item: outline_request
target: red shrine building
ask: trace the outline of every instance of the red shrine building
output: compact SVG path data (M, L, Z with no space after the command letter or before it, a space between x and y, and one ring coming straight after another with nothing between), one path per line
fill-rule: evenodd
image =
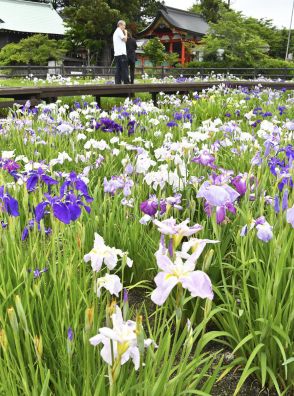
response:
M197 60L197 46L200 42L202 37L207 33L209 26L203 18L203 17L198 14L162 5L152 23L144 30L138 33L138 39L150 39L156 37L158 37L168 52L178 53L179 57L179 62L183 64L192 60ZM189 43L190 49L192 46L192 52L187 49L187 44ZM138 54L140 58L144 57Z

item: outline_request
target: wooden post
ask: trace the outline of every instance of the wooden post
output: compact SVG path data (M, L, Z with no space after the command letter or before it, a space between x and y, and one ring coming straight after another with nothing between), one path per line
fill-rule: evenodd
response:
M173 51L173 42L172 37L170 37L169 48L169 53L172 53Z
M100 109L101 107L101 96L96 96L95 98L98 106L99 106Z
M157 106L157 93L156 92L152 92L152 99L154 106Z
M181 40L181 64L183 65L185 62L185 49L184 42L185 41Z

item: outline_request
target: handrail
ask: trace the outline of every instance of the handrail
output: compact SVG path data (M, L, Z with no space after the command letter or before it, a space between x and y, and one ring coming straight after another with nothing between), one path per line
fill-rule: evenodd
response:
M204 78L213 75L211 74L232 75L239 77L243 77L256 79L260 75L271 78L291 79L294 78L294 67L286 67L282 68L276 67L271 68L267 67L200 67L172 68L168 66L138 66L135 70L137 76L146 74L160 78L166 78L170 76L179 77L190 77L199 76ZM76 77L80 76L85 77L113 77L115 73L115 67L109 66L76 66L60 65L50 66L26 65L8 66L0 66L0 78L27 77L32 79L36 77L46 78L47 74L54 75L60 75L63 77Z

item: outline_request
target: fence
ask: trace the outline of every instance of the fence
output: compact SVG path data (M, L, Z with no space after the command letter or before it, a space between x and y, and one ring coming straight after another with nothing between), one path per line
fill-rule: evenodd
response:
M173 68L164 66L156 67L141 67L136 67L136 73L137 77L146 75L163 79L170 76L177 78L186 78L198 76L203 79L203 78L212 76L216 78L219 75L227 78L230 76L246 79L256 79L260 76L273 79L289 80L294 79L294 68L222 68ZM109 78L114 76L115 72L115 67L107 66L37 66L28 65L26 66L0 66L0 78L46 78L47 74L56 75L60 75L66 77L94 78L99 77Z

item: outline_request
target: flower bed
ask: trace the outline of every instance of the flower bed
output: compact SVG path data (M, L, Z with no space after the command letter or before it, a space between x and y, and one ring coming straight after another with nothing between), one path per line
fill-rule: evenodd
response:
M294 332L293 229L294 225L293 190L293 167L294 95L268 89L234 90L219 86L194 95L193 99L161 94L156 108L151 102L127 101L109 112L101 111L95 103L75 103L73 108L61 102L31 108L29 103L13 110L7 118L0 120L0 264L0 361L0 393L21 394L67 394L69 389L76 394L136 394L149 395L212 394L220 381L234 371L239 369L239 380L233 392L238 393L248 378L255 375L262 387L271 387L278 393L293 389L294 367ZM231 350L231 360L223 361L221 349ZM142 303L131 305L132 297L140 293ZM220 349L207 354L211 342Z

